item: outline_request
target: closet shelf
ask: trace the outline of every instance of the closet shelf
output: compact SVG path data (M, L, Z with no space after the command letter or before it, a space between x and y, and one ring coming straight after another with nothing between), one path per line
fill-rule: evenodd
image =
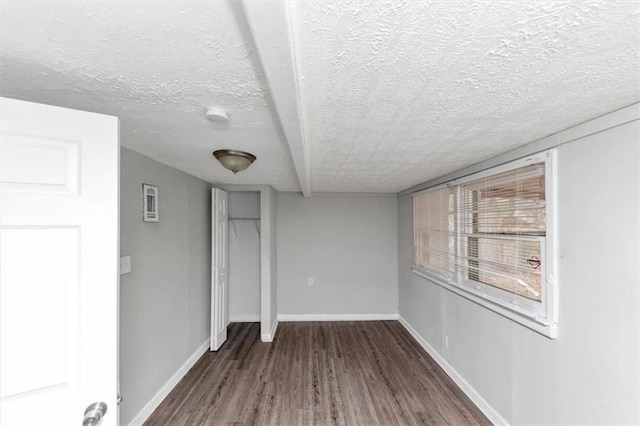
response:
M228 221L231 221L233 226L234 232L236 239L238 236L237 229L234 222L237 221L253 221L255 225L258 237L260 239L261 235L259 224L260 218L228 218Z

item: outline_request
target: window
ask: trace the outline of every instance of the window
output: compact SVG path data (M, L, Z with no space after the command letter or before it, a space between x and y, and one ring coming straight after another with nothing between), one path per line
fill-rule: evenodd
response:
M557 294L555 285L554 234L555 215L553 210L555 189L553 167L554 151L550 151L478 173L414 194L414 271L466 297L551 337L555 337L557 326Z

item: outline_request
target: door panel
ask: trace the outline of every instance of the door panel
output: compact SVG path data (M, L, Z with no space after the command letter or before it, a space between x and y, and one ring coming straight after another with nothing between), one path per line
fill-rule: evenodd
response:
M211 350L214 351L218 350L226 340L227 336L228 314L228 203L228 194L222 190L215 188L212 191L212 210L213 214L212 221L212 289Z
M24 135L3 131L2 156L0 160L0 179L4 190L11 190L15 192L36 191L44 193L60 193L77 194L80 169L78 152L80 147L76 141L57 140L51 137ZM23 167L26 163L29 167Z
M13 228L7 227L2 230L3 234L0 250L2 265L0 276L1 281L14 281L16 277L29 285L3 286L1 303L2 321L1 325L2 347L0 362L2 379L1 394L3 398L34 391L55 392L60 388L78 389L79 341L77 310L72 309L78 305L79 284L78 275L78 228ZM47 322L42 322L40 316L47 317ZM42 347L47 349L44 357ZM34 310L40 315L31 315ZM13 326L17 322L21 327Z
M117 403L118 185L119 140L117 119L113 117L1 98L0 189L2 199L0 221L0 364L1 424L81 424L85 407L98 399L106 402L109 410L101 425L117 425Z

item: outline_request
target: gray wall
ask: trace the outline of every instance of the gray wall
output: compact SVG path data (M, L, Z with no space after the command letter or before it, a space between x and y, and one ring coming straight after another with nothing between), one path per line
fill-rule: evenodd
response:
M278 292L278 314L398 314L397 237L397 196L319 196L305 199L300 193L277 193ZM315 284L311 287L307 283L308 277L313 277Z
M210 305L210 228L211 197L209 184L125 148L121 148L121 221L120 254L131 256L132 272L120 276L120 390L124 400L120 407L121 424L128 424L132 419L179 368L209 337ZM159 186L159 223L145 223L142 219L142 182Z
M639 161L639 125L636 121L562 145L558 149L558 212L560 315L559 338L552 340L469 301L413 274L409 269L412 259L412 205L410 196L401 197L399 204L399 271L400 315L452 365L480 395L508 421L513 424L586 423L640 423L639 406L640 319L639 250L639 196L640 192ZM441 346L441 333L449 336L447 350Z
M229 231L229 314L231 322L260 322L260 238L254 221L230 220ZM229 192L228 196L229 218L260 218L260 192ZM260 224L258 220L258 228Z

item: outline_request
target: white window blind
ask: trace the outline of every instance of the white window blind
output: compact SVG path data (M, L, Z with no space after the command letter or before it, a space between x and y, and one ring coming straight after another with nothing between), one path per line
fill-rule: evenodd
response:
M542 291L541 269L543 264L542 251L546 233L544 163L538 163L464 183L457 186L459 204L458 215L458 226L461 246L456 255L456 262L463 272L465 279L486 284L511 293L516 301L518 295L541 303Z
M428 268L433 273L445 279L449 280L454 277L456 260L454 255L455 223L455 200L453 191L447 187L426 193L414 199L414 217L418 218L415 222L415 264Z
M484 299L546 324L555 316L556 299L549 301L547 257L553 254L547 239L549 207L547 203L549 184L546 173L551 163L548 155L523 160L461 179L414 195L414 262L416 267L436 279L464 290Z

